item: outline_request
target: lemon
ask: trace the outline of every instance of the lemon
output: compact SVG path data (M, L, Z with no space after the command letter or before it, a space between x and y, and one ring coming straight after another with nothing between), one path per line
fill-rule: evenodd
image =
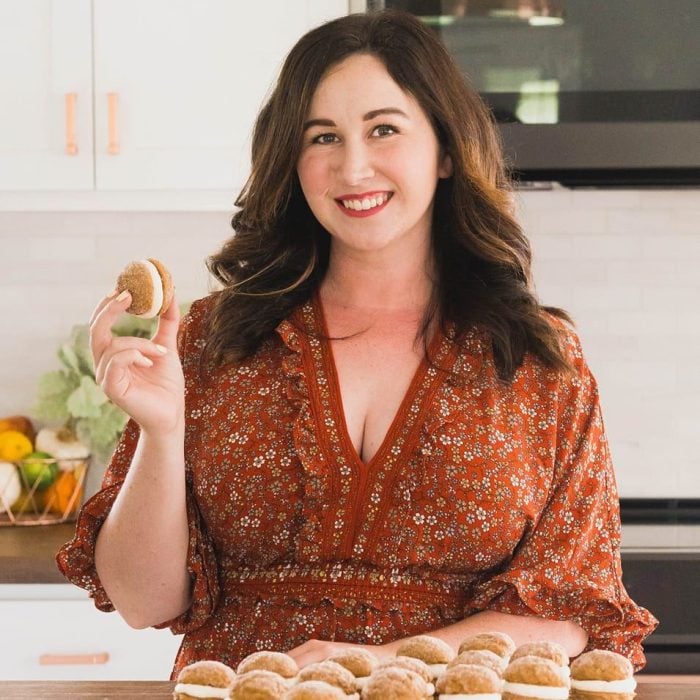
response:
M29 454L33 451L33 446L31 440L24 434L16 430L7 430L0 433L0 461L16 462Z
M42 491L48 488L57 478L59 471L57 463L48 453L42 452L32 452L23 459L18 462L23 481L28 488L36 488L37 491Z

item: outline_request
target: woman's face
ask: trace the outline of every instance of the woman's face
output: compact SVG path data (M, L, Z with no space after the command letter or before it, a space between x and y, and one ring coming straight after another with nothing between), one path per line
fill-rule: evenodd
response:
M437 138L428 118L414 98L402 90L389 75L381 61L371 55L360 54L352 56L333 68L320 83L314 95L306 122L297 170L303 192L312 212L332 237L334 245L362 251L374 251L429 240L434 195L439 177L448 177L452 169L449 156L443 157Z

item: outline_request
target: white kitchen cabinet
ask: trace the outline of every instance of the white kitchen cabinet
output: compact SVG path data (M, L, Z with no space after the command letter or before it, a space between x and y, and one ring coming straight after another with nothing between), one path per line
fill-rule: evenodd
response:
M0 619L3 623L3 642L0 657L0 680L168 680L182 637L173 635L169 630L144 629L139 631L129 627L117 613L103 613L97 610L85 592L70 585L56 584L49 585L24 584L20 585L0 585Z
M256 3L207 0L0 0L0 192L43 191L168 191L217 190L230 192L229 201L248 175L250 135L255 116L290 46L311 26L348 12L348 0L268 0Z
M91 1L75 0L69 3L46 0L0 0L0 190L85 190L93 188ZM70 155L66 152L68 99L74 99L74 143L78 144L77 151Z

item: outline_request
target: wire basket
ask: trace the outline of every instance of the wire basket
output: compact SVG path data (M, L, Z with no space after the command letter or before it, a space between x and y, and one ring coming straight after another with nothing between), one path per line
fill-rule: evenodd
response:
M56 524L74 521L83 499L85 482L91 458L59 459L34 457L14 462L15 471L14 475L6 470L0 478L0 526L15 526Z

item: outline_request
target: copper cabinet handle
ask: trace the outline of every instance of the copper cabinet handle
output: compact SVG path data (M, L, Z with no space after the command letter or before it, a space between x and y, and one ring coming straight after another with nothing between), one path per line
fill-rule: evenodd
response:
M86 654L44 654L39 657L39 665L95 665L106 664L109 660L109 653L105 652L100 653Z
M108 109L108 153L111 155L118 155L120 150L119 143L117 122L118 100L118 93L112 92L107 93Z
M78 151L76 136L76 109L77 93L65 93L65 117L66 139L66 147L65 151L67 155L73 156L77 155Z

